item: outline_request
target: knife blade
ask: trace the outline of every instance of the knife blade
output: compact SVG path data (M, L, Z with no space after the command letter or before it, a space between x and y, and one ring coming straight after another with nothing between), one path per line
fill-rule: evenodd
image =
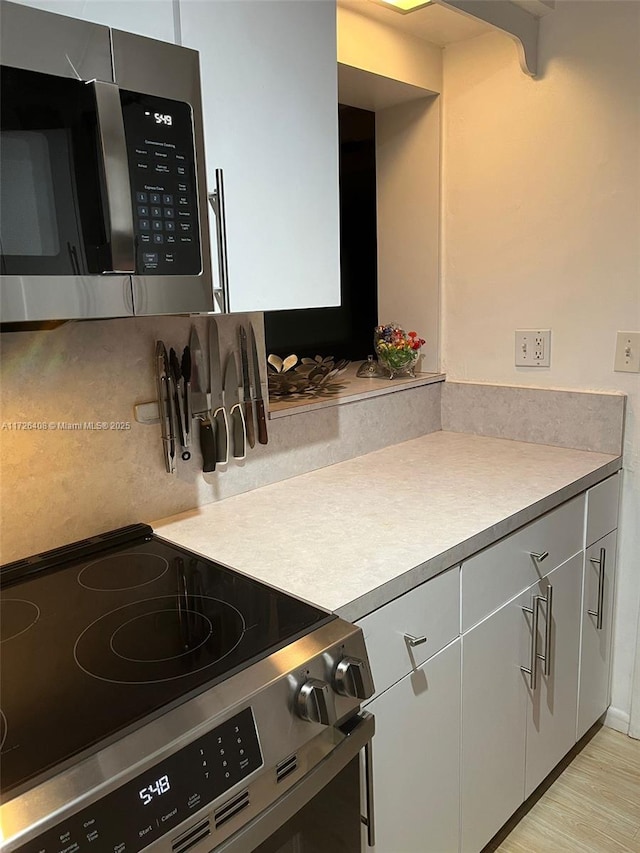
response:
M256 415L258 431L258 443L265 445L268 443L265 409L262 392L260 366L257 349L255 331L252 323L250 321L249 326L249 342L253 375L253 386L255 393L256 411Z
M224 384L224 403L228 412L230 436L233 446L232 457L239 460L246 458L246 428L243 409L240 399L235 353L231 351L228 355L225 369Z
M199 427L200 447L203 459L203 472L215 471L216 453L213 424L209 416L209 407L207 396L208 376L202 349L196 329L192 327L190 335L190 348L192 359L191 393L192 403L192 415L199 420Z
M191 359L190 348L188 345L184 348L181 360L181 370L184 381L184 403L186 442L188 448L191 444L192 409L191 398Z
M173 424L171 399L172 393L168 358L166 348L163 342L158 339L155 350L155 371L158 401L158 406L166 473L175 474L175 438L173 432Z
M191 411L193 417L201 416L207 412L209 407L207 397L208 375L198 334L196 329L192 326L189 341L189 348L191 356Z
M226 410L223 401L223 380L220 359L219 338L216 320L211 317L208 328L211 398L210 415L214 430L214 438L216 449L216 461L224 464L228 462L228 442L229 429Z
M247 349L247 336L246 331L243 325L239 325L238 330L238 334L240 349L244 403L244 411L248 445L252 448L255 446L255 436L251 387L249 376L249 371Z

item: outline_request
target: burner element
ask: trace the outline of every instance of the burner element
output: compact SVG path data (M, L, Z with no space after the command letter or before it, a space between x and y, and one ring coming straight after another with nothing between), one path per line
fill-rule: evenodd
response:
M1 599L0 604L0 642L5 642L22 634L36 623L40 615L40 610L37 605L27 600L21 599Z
M174 595L151 598L119 607L95 620L82 632L75 643L74 654L77 665L88 674L101 680L124 684L165 682L191 675L219 663L236 649L243 637L246 625L242 614L232 604L204 595L189 595L186 604L183 597Z
M155 662L173 659L192 652L207 642L213 631L212 623L207 617L194 610L183 611L166 609L153 611L130 619L112 633L110 645L113 652L123 659L136 662Z
M145 552L127 552L113 554L94 561L86 565L79 573L77 579L81 586L93 591L101 591L114 592L137 588L153 582L162 577L168 569L169 564L166 559L156 554Z

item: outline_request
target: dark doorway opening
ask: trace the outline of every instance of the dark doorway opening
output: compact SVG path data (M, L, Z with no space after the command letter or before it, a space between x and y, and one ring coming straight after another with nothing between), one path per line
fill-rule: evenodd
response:
M341 306L333 308L305 309L265 313L265 332L267 353L273 353L282 357L294 353L300 357L320 355L353 360L363 359L374 350L372 345L374 328L377 324L377 234L375 136L375 112L339 104L340 179Z

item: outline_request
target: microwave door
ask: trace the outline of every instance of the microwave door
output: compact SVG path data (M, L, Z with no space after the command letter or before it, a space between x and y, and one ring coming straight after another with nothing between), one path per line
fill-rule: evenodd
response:
M0 270L2 277L0 312L2 323L133 314L130 275L133 268L132 249L122 275L103 275L123 265L122 216L113 223L114 213L104 162L109 167L108 153L114 132L109 123L111 93L104 94L103 86L118 92L114 84L93 84L22 69L3 67L1 76L0 247ZM128 191L125 195L132 219Z

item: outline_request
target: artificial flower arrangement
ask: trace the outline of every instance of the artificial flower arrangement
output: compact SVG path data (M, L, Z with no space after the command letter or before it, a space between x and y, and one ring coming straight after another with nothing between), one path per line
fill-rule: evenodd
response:
M414 368L418 358L420 348L425 344L425 340L420 337L415 331L406 332L396 324L377 325L374 336L376 353L380 362L389 372L391 378L399 374L407 374L415 377Z

